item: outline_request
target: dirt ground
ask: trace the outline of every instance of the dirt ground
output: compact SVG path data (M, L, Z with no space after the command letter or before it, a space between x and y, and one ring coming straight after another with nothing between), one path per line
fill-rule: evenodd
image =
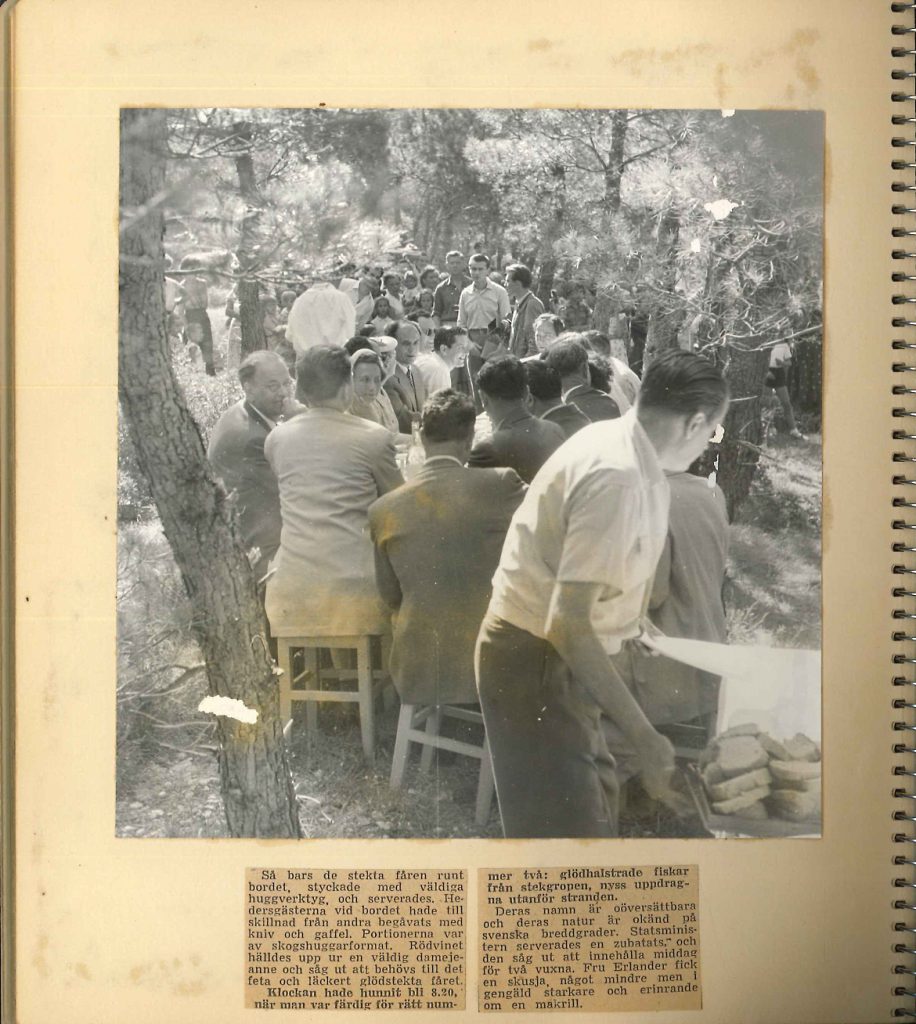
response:
M497 837L501 834L495 801L485 828L475 826L474 813L479 761L442 751L427 774L420 772L415 747L402 790L392 791L388 784L397 718L397 698L376 703L377 753L372 767L363 758L355 705L329 705L320 709L318 737L310 746L299 706L289 740L290 767L296 788L303 836L315 838ZM812 434L805 443L771 435L754 490L732 530L732 550L726 590L731 641L814 648L820 645L820 438ZM215 731L195 707L205 692L201 673L170 680L166 672L164 685L138 698L136 681L119 679L119 729L116 830L121 837L217 837L227 835L218 784ZM121 526L121 542L130 583L119 606L122 675L127 676L125 652L144 651L132 667L144 678L165 668L155 660L185 664L193 660L180 615L171 626L160 621L168 611L155 607L156 596L174 602L176 591L166 543L154 524ZM697 818L681 819L645 798L636 783L630 784L621 817L623 836L705 836ZM479 740L479 725L452 723L468 739ZM144 578L153 590L139 602Z

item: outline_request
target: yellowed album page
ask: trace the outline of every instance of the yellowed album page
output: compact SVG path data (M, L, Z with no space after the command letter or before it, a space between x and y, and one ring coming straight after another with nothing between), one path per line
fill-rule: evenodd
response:
M856 0L699 0L467 3L263 0L259 3L20 0L11 13L15 215L16 580L15 585L15 902L16 1020L26 1023L248 1022L269 1011L285 1020L388 1021L406 1015L459 1022L502 1013L531 1022L618 1010L625 1020L779 1023L888 1020L895 1006L894 867L891 546L892 135L891 4ZM121 108L332 108L562 108L822 111L825 137L823 549L823 821L821 838L697 839L320 839L136 838L115 831L119 118ZM625 926L661 956L607 958L612 929ZM300 893L303 903L259 925L252 894ZM309 920L307 895L336 893L329 916ZM277 941L299 945L299 961L258 957ZM283 981L300 995L282 998L283 964L302 965Z

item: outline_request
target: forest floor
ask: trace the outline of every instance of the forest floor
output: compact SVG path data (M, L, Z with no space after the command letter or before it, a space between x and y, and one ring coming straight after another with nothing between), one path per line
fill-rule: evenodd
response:
M137 677L164 670L156 658L184 665L195 660L182 619L163 628L164 605L175 604L175 578L167 545L156 522L122 525L119 541L130 584L119 601L120 664L116 831L122 837L217 837L227 835L220 797L213 726L195 710L205 691L201 672L180 674L167 685L138 696ZM441 751L428 775L420 772L414 750L402 790L392 791L388 784L398 709L397 698L376 702L376 761L369 767L363 757L355 705L326 705L319 710L319 733L310 747L303 719L296 715L289 741L290 764L298 798L303 836L317 838L497 837L501 834L495 801L485 828L473 824L479 761ZM770 433L752 493L732 529L730 563L726 591L731 642L814 648L820 646L821 438L812 432L805 442ZM620 822L623 836L705 836L698 819L679 819L640 795L638 785L631 784ZM130 676L124 671L125 651L144 650L144 662ZM453 723L462 739L479 740L479 725ZM151 635L133 636L142 627Z

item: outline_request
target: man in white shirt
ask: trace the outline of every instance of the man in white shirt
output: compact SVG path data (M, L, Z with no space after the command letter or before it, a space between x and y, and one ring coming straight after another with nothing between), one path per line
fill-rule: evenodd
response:
M419 355L413 364L425 383L427 396L440 389L452 387L451 372L466 357L470 343L466 332L455 326L437 328L434 334L433 351Z
M469 258L468 269L473 282L463 290L459 298L458 326L466 328L472 341L477 344L481 344L485 341L488 329L493 322L507 320L510 315L510 304L507 290L489 278L490 260L486 254L476 253Z
M296 298L290 310L286 328L286 337L292 344L298 356L318 345L342 347L355 332L355 307L352 301L330 281L318 281Z
M475 253L469 258L468 267L473 282L460 293L457 325L466 329L472 344L467 359L467 367L470 387L479 411L483 408L477 390L477 376L484 363L493 356L508 354L508 350L495 332L495 328L503 321L507 321L512 311L507 290L489 278L490 258L482 253Z
M493 584L493 596L478 639L477 678L506 837L611 837L618 833L618 792L614 764L600 725L604 714L635 750L642 782L648 794L678 809L678 796L669 788L675 760L672 745L652 727L609 658L642 631L655 570L667 538L669 493L665 470L683 471L700 455L727 410L727 386L718 367L694 353L675 351L659 356L646 374L636 407L621 418L588 425L563 444L540 469L511 524Z

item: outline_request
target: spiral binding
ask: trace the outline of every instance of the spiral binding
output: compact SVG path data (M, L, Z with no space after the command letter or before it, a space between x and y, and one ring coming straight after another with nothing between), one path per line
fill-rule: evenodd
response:
M895 832L894 843L916 845L916 737L907 734L916 733L912 712L916 709L916 701L911 690L907 697L896 697L892 703L895 710L910 713L908 721L902 715L893 725L894 732L905 734L893 747L895 754L910 755L910 768L898 764L894 769L895 778L909 783L893 789L894 798L906 802L892 815L895 822L908 823L909 832ZM916 149L916 70L892 69L892 81L908 83L906 88L891 94L892 102L908 105L910 113L893 114L891 125L909 130L909 136L892 136L891 145L896 150ZM896 963L893 973L909 978L908 984L893 987L894 997L916 1001L916 927L911 915L909 921L896 921L895 931L911 937L894 945L895 955L911 958L908 963ZM912 25L894 24L891 33L896 37L907 37L907 45L896 45L891 49L892 58L906 60L911 69L916 69L916 3L895 2L890 5L893 12L907 14ZM894 509L916 509L916 470L910 469L911 476L901 472L892 476L893 485L904 489L903 494L892 499ZM916 192L916 181L894 181L891 191L914 203L898 202L891 206L892 215L900 217L914 217L916 211ZM902 585L891 588L895 599L916 600L916 581L910 582L907 577L916 576L916 569L899 563L893 565L893 573ZM905 399L916 394L916 363L892 362L894 374L915 374L892 387L892 395ZM899 623L911 620L914 624L892 633L893 642L903 644L916 644L916 611L895 607L892 618ZM916 892L911 892L893 902L894 910L916 913ZM894 866L910 869L916 868L916 849L894 856ZM916 554L916 537L893 542L892 549L895 554ZM892 432L895 441L916 441L916 429L902 424ZM916 670L909 670L908 675L894 675L892 682L895 687L916 687ZM916 328L915 313L892 317L893 328ZM912 173L916 168L916 159L894 158L892 170ZM894 339L891 348L896 352L916 352L916 341ZM895 226L890 233L894 239L916 238L916 228ZM916 409L897 405L891 413L898 421L916 417ZM891 301L896 308L916 305L916 297L896 293ZM916 531L916 522L905 519L893 519L892 526L895 531ZM892 457L893 464L916 464L916 456L896 450ZM896 889L916 890L916 880L897 876L892 883ZM916 281L916 274L900 270L892 274L893 282L903 284ZM916 666L916 658L897 652L892 659L895 666ZM916 260L916 250L893 249L893 260ZM895 1018L916 1018L916 1008L897 1007L894 1011Z

